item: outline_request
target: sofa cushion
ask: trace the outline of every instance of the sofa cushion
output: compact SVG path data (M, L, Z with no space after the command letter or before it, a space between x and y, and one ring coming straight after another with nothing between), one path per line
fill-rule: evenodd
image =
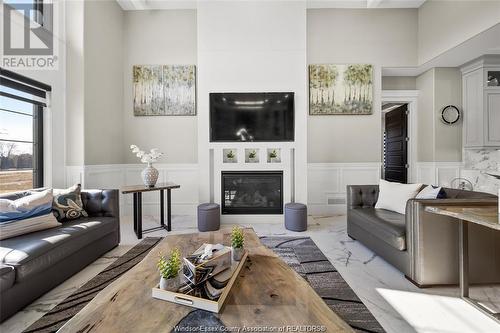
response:
M81 195L81 184L76 184L68 189L54 189L53 211L58 221L62 222L63 221L73 220L82 217L88 217L88 213L84 210Z
M53 191L50 189L40 192L34 192L28 195L12 200L4 198L0 198L0 223L16 220L21 220L48 214L51 212L53 196Z
M98 218L83 218L65 223L60 227L36 232L21 236L8 239L0 242L0 263L7 264L15 267L16 273L16 281L19 282L31 277L62 259L75 252L94 241L103 237L112 232L116 232L117 227L116 218L106 217L100 217Z
M0 291L3 291L9 288L14 284L15 278L15 271L13 266L8 265L0 264Z
M397 249L402 251L406 249L406 232L405 215L384 209L366 208L356 208L349 211L349 222L354 223L376 237Z
M404 184L395 182L391 182L381 179L379 185L379 194L378 199L375 205L375 208L384 209L396 212L401 214L405 214L406 204L408 200L414 198L420 190L423 184Z

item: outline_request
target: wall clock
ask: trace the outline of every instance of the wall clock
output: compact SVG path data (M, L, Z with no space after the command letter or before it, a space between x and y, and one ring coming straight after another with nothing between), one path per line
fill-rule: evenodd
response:
M452 105L448 105L443 108L441 114L441 118L443 122L449 125L451 125L457 122L460 118L460 112L458 108Z

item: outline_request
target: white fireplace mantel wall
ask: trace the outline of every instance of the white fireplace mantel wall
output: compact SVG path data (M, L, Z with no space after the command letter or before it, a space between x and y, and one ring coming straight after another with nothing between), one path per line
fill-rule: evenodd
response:
M294 150L294 173L295 201L307 203L307 95L306 32L306 1L249 2L205 1L198 3L197 15L198 37L198 162L200 168L199 178L200 183L199 194L199 202L220 201L220 172L222 168L229 170L229 166L217 164L217 158L222 158L222 148L261 148L261 154L265 147L287 147L281 150L287 157L290 149ZM209 142L209 92L270 92L295 92L295 142L278 145L271 143L214 144ZM292 170L289 163L282 163L278 166L261 165L263 170L270 168L284 171L285 199L289 199L290 187L287 176ZM234 170L254 169L256 167L243 164L234 165ZM223 216L223 221L231 218L227 216ZM211 160L211 149L214 155Z

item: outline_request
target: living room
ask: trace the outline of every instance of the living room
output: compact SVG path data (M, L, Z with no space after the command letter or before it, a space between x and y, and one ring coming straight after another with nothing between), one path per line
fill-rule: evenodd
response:
M500 222L498 218L500 179L500 1L380 0L324 1L187 1L151 0L53 1L5 0L2 5L2 59L0 80L0 238L1 272L0 307L2 332L153 331L302 330L376 332L500 332ZM182 294L192 253L209 257L231 256L230 268L194 284L203 285L201 294ZM181 289L161 288L170 264L176 267L173 278L182 281Z

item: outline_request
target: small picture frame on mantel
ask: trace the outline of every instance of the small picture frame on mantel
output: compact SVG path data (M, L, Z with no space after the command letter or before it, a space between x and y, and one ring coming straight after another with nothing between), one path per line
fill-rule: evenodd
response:
M223 149L223 163L237 163L238 161L237 153L237 149L231 148L227 149Z
M267 151L267 162L270 163L281 163L281 149L279 148L268 148Z
M245 163L259 163L259 149L250 148L246 148L245 151Z

